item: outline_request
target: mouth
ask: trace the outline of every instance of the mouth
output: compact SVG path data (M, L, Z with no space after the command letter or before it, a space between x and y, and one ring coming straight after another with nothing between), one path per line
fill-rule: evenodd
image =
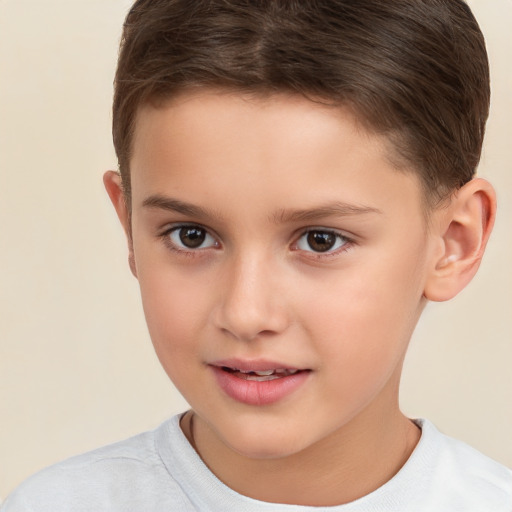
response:
M232 360L213 363L209 365L212 370L218 384L223 393L238 402L253 406L262 406L276 403L294 394L308 381L312 370L286 366L279 362Z
M261 382L274 380L294 375L305 370L282 368L263 370L244 370L225 366L221 366L220 369L236 377L244 380Z

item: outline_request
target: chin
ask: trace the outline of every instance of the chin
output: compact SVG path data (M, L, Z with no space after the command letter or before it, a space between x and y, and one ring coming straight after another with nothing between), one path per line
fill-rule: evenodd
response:
M234 431L225 432L223 436L225 444L236 453L246 458L266 460L286 458L304 450L308 445L306 436L290 436L290 432L283 429L269 428L260 428L256 425L255 428L237 429L233 429Z

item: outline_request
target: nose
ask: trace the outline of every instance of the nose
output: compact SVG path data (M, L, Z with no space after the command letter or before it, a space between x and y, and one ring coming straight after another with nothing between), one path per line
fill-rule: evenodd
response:
M260 337L266 337L282 333L289 326L289 316L285 303L283 291L279 285L279 269L273 269L267 260L252 255L241 255L234 261L226 262L226 268L220 277L219 290L220 299L214 311L214 322L217 328L225 332L240 341L250 341Z

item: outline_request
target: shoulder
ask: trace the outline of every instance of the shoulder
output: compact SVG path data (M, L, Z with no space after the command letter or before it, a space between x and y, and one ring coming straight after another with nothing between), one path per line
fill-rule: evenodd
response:
M159 456L156 440L159 430L166 427L166 422L158 429L140 434L131 438L69 459L40 471L21 484L7 499L0 508L2 512L89 512L93 510L123 511L150 510L158 497L159 506L167 503L176 505L180 500L180 492Z
M431 476L433 488L441 491L438 495L444 497L448 504L466 502L466 510L478 510L509 511L512 507L512 471L508 468L491 459L465 443L440 433L431 423L425 420L421 420L425 441L424 451L428 453L431 458Z

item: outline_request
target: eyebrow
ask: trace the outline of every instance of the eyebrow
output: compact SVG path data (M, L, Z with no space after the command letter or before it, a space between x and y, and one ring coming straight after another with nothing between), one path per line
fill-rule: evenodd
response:
M178 213L189 216L202 218L215 217L220 218L221 216L212 211L196 205L165 196L157 195L152 195L145 199L142 204L145 208L159 209Z
M312 221L332 216L340 217L371 214L382 214L382 211L377 208L361 205L357 205L341 202L333 202L316 207L305 209L282 209L270 216L270 221L276 224L301 221ZM222 218L222 216L212 211L199 206L170 197L158 195L151 195L142 202L143 207L174 212L193 217L200 218Z
M275 223L281 223L301 221L312 221L328 217L341 217L371 214L382 214L382 211L377 208L361 205L357 205L341 202L335 202L308 209L290 210L284 209L273 215L272 220Z

